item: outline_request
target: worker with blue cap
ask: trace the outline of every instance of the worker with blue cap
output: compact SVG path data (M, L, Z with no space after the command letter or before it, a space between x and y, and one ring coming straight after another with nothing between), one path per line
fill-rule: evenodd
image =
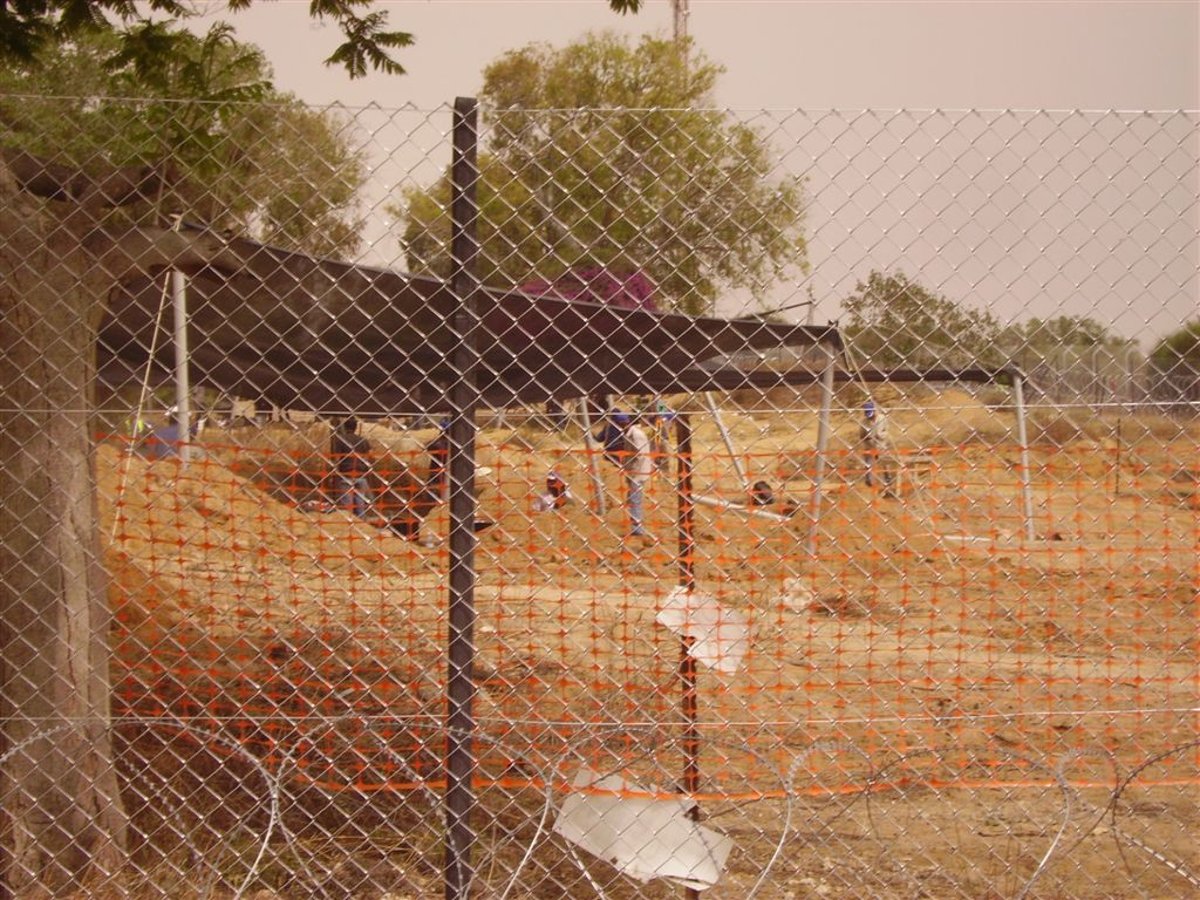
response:
M608 415L608 420L591 439L601 447L605 459L618 468L623 468L625 447L624 430L630 423L631 419L628 415L619 411L613 411Z
M883 464L884 458L891 448L890 436L886 417L883 411L877 407L873 399L868 398L863 407L863 420L860 426L860 441L863 447L863 456L866 483L869 487L874 485L876 469L885 490L885 496L891 496L893 476L889 467Z
M603 447L606 459L619 467L624 477L626 490L626 509L629 520L628 538L637 540L645 544L653 539L645 527L645 489L653 470L650 438L630 414L619 410L613 410L609 416L609 422L594 439Z

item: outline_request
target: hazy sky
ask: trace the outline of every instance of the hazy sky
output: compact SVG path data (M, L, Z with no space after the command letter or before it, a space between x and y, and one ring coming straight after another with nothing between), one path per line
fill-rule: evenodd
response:
M689 31L700 50L727 69L717 88L716 105L745 111L771 110L753 120L772 136L783 170L806 179L810 272L798 273L771 293L772 306L817 297L816 322L838 317L840 302L872 270L903 271L936 291L1015 320L1030 315L1092 315L1127 335L1151 341L1200 313L1200 6L1200 2L1009 0L1002 2L791 2L787 0L691 0ZM242 39L261 45L275 68L276 85L311 103L435 110L480 88L482 67L505 51L539 40L560 46L590 30L670 34L671 3L651 0L641 15L621 17L601 0L402 0L374 4L389 11L392 27L412 31L418 43L398 55L409 74L353 80L321 63L339 41L337 29L310 21L307 0L260 1L246 13L225 14ZM404 263L384 201L406 184L429 184L448 162L445 112L356 113L379 167L370 189L369 261L403 268ZM1191 110L1147 118L1148 131L1135 116L887 116L872 117L858 136L846 132L855 110ZM750 310L749 296L731 291L717 309L726 315ZM1110 171L1113 152L1126 160L1120 175ZM967 158L992 145L978 165ZM1056 131L1052 140L1037 137L1046 127ZM928 140L942 132L945 146ZM1019 137L1005 148L1006 132Z
M701 50L728 68L718 90L718 104L738 107L1195 109L1200 107L1200 5L1196 0L1082 0L1008 0L988 2L729 0L691 0L689 30ZM533 41L564 42L590 29L609 28L633 34L671 31L671 6L668 0L649 0L643 13L623 17L610 12L604 0L395 0L373 4L389 11L393 27L413 32L417 45L399 53L408 75L397 77L374 76L355 82L319 63L336 45L337 31L309 20L307 0L266 1L230 18L243 38L263 46L275 67L278 84L312 102L433 106L478 90L482 66L504 51Z

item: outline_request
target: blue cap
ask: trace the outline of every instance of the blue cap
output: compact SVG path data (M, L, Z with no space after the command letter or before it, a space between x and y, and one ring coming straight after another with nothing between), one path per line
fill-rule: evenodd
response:
M868 399L865 403L863 408L865 414L869 417L874 416L875 412L875 405L873 400Z
M611 419L613 423L619 426L624 426L628 425L633 421L630 415L626 413L618 411L614 411L611 415Z
M438 424L439 429L444 431L450 429L451 422L449 418L442 418Z

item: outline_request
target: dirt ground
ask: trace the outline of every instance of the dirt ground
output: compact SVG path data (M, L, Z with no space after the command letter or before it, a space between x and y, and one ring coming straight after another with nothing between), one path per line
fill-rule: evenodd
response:
M1031 417L1028 491L1012 411L952 390L918 395L882 394L895 437L896 497L863 484L854 414L838 413L819 498L813 487L817 417L799 401L783 409L724 406L719 423L699 406L694 414L693 545L681 538L678 485L672 469L651 481L648 545L626 542L621 478L572 431L562 435L531 424L479 432L479 511L496 525L481 533L475 556L476 703L483 772L477 787L486 818L476 850L481 896L681 896L661 879L643 885L552 835L553 816L580 766L623 775L660 800L683 788L688 757L697 762L702 823L733 837L735 847L710 897L1174 897L1199 894L1200 642L1200 427L1160 418L1038 411ZM100 449L99 469L114 611L119 712L193 722L138 759L157 772L203 745L210 768L253 756L298 794L287 855L313 855L301 878L284 856L255 876L264 896L313 896L312 880L339 883L348 897L439 895L438 817L448 593L447 510L439 508L424 527L442 540L430 549L319 502L327 425L206 432L196 460L146 459L111 442ZM682 637L657 621L674 590L688 583L750 632L734 672L697 666L693 740L685 725ZM382 468L420 464L425 433L367 423ZM550 469L564 477L577 501L560 510L536 512L533 501ZM768 480L780 502L764 511L745 508L745 481ZM144 811L148 844L180 830L179 822ZM242 860L212 875L227 886ZM231 838L209 835L232 861ZM598 477L607 511L596 514Z

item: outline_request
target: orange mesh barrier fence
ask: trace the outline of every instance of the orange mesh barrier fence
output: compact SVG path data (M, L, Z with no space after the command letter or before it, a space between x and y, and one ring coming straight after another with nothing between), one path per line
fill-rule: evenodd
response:
M747 454L746 465L785 486L773 504L756 506L720 473L731 461L716 450L696 453L697 487L696 505L694 566L714 602L740 614L737 670L701 669L700 732L732 746L708 777L754 783L787 761L789 746L847 740L869 756L952 743L962 755L959 779L977 782L975 752L998 745L1043 757L1099 747L1130 766L1165 744L1185 743L1195 732L1197 548L1200 532L1171 460L1195 454L1195 443L1174 442L1119 469L1112 455L1089 447L1035 453L1030 476L1033 520L1024 522L1016 447L941 447L895 458L895 481L868 487L853 453L834 456L819 522L806 513L813 476L776 454ZM329 787L407 786L438 777L438 756L430 732L444 687L445 545L427 547L390 529L385 504L358 518L329 497L326 457L206 442L198 459L146 459L111 445L104 447L121 710L127 714L174 716L232 728L258 757L294 756L299 776L318 777ZM482 517L495 523L479 535L477 667L480 717L499 742L545 758L586 733L678 724L678 636L655 619L678 582L680 493L671 471L655 473L647 489L646 543L627 540L621 478L610 465L600 473L608 514L597 515L588 453L565 444L548 452L484 443L478 485ZM421 467L420 452L377 460L375 474L388 482ZM547 510L538 503L551 470L568 485L568 503ZM822 775L828 792L864 786L865 773L852 767ZM439 503L421 525L429 535L444 537L446 512ZM818 535L813 559L803 551L811 528Z

